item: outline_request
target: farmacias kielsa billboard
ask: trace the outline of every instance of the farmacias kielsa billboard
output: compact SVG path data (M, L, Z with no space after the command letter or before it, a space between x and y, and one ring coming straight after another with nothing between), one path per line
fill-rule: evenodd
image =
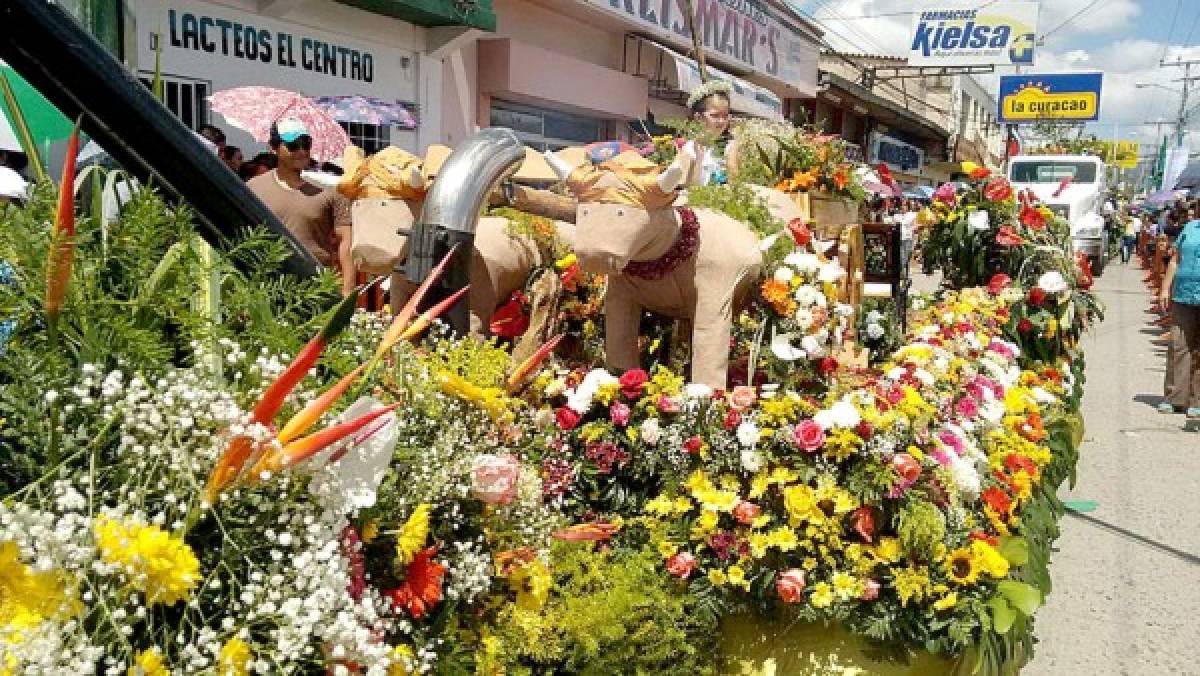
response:
M908 61L909 65L951 66L960 65L1033 65L1039 6L1037 2L1025 0L999 0L981 6L977 0L965 2L914 3L912 37Z

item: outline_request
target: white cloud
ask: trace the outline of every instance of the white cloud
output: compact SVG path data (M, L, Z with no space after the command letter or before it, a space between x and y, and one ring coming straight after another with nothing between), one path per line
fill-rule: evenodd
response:
M1089 61L1090 55L1086 50L1078 49L1077 50L1073 50L1063 55L1064 60L1071 63L1083 63Z
M1087 8L1094 0L1054 0L1040 3L1039 24L1039 32L1043 34L1053 31L1046 39L1048 45L1061 44L1068 36L1088 33L1104 33L1128 29L1141 13L1141 8L1135 0L1108 0L1093 7ZM1069 20L1071 21L1060 29L1054 30Z

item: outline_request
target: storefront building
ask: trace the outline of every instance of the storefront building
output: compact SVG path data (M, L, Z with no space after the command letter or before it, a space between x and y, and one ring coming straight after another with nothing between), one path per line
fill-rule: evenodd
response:
M493 126L513 127L527 144L544 149L611 139L631 140L651 129L655 120L687 117L683 104L689 91L701 82L697 65L688 55L693 49L681 0L495 0L496 33L473 31L448 39L449 48L435 52L444 61L440 118L443 141L452 145L478 128ZM815 94L819 32L782 2L705 0L696 2L697 30L703 35L710 76L729 80L734 85L734 114L783 120L791 101Z
M949 152L952 76L945 79L932 78L877 82L870 89L863 85L863 71L873 66L885 67L903 65L903 59L870 55L822 52L820 67L820 89L816 96L799 104L792 114L793 123L810 123L827 133L839 134L854 146L863 161L873 165L887 164L895 179L904 187L935 186L950 179Z

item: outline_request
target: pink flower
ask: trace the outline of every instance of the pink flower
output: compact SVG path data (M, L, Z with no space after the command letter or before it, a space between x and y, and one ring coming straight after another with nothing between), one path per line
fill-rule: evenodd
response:
M824 431L821 425L812 419L805 419L796 425L793 432L793 444L798 448L806 452L812 453L820 449L823 445L825 441L825 436Z
M786 603L798 603L803 601L803 592L806 586L806 581L805 570L794 568L781 572L776 580L776 590L779 595L781 600Z
M695 557L689 552L678 552L666 560L666 568L668 573L682 579L687 579L694 571L698 565Z
M906 484L910 484L916 481L920 474L921 470L919 463L909 453L899 453L893 456L892 463L893 468Z
M472 470L472 494L484 503L493 505L509 503L516 497L517 483L520 473L520 464L516 458L508 454L481 454L475 458Z
M729 395L729 403L732 408L739 411L744 410L753 405L757 398L756 389L750 386L736 386Z
M752 502L740 500L733 509L732 514L736 520L740 523L748 525L760 516L762 510L760 506Z
M966 449L960 437L956 434L949 430L941 430L938 435L939 440L945 445L953 450L956 454L961 456Z
M941 202L949 206L954 206L956 202L956 192L954 184L950 183L944 183L932 194L935 201Z
M610 407L610 416L614 424L620 427L626 427L630 421L631 411L630 406L618 401L614 401Z
M672 398L661 394L656 403L658 410L663 413L672 414L679 413L681 409L679 402Z
M975 418L978 414L978 409L975 400L971 396L960 398L956 405L956 412L961 416L967 418Z
M872 601L878 598L881 588L881 584L876 580L872 578L868 578L865 582L864 589L860 598L864 601Z

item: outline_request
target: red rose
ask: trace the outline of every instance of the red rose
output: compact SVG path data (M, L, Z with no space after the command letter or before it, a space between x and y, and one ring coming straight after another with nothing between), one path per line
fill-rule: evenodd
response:
M704 443L703 439L699 436L692 436L684 442L683 447L686 452L690 454L697 454L702 450Z
M761 513L762 510L760 506L752 502L740 500L735 506L732 512L733 517L740 523L748 525L752 523Z
M996 241L1000 246L1011 247L1019 246L1024 243L1023 239L1010 225L1003 225L1000 229L996 236Z
M853 529L865 542L869 544L873 543L873 538L875 530L875 517L874 512L871 507L863 506L855 510L851 515L850 522Z
M555 415L557 424L561 430L568 431L573 429L578 425L581 420L582 416L571 408L565 406L558 408Z
M622 392L627 399L634 400L640 397L645 384L649 379L645 371L641 369L632 369L627 371L619 378L619 382Z
M863 440L869 440L873 435L873 426L868 422L862 419L856 427L855 431Z
M822 375L827 376L835 372L838 367L838 363L836 359L827 356L821 359L818 364L818 372Z
M1039 287L1034 287L1028 292L1027 300L1031 305L1040 307L1044 303L1046 295L1044 291Z
M1028 318L1023 318L1018 322L1017 329L1020 333L1026 334L1031 332L1034 328L1032 323Z
M892 463L893 468L901 477L905 483L914 483L919 476L921 471L919 463L908 453L900 453L893 456Z
M796 425L793 432L793 444L798 448L806 452L814 452L820 449L823 445L825 441L825 436L824 431L821 425L815 421L810 419L805 419Z
M1011 284L1011 279L1007 274L1001 273L996 273L989 282L987 287L990 294L994 295L998 295Z
M803 247L809 244L812 238L812 234L806 222L801 218L791 219L787 225L788 230L797 246Z
M996 178L988 183L985 187L983 193L986 200L993 201L1003 201L1009 199L1013 193L1011 185L1005 178Z
M806 586L806 578L804 570L793 568L780 573L776 580L776 590L779 595L781 600L785 603L799 603L803 601L803 592Z
M741 414L737 411L730 408L726 415L723 425L727 430L731 430L737 427L741 421Z
M687 579L694 571L698 565L695 556L688 552L680 552L666 559L666 568L668 573L682 579Z

